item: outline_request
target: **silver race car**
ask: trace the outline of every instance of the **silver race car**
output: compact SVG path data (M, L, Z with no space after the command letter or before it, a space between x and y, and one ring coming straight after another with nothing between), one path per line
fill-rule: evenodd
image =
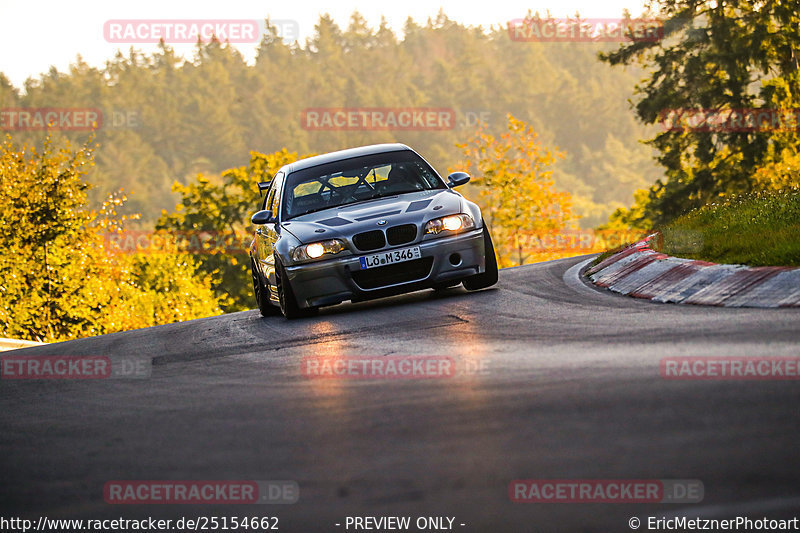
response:
M250 250L254 292L262 315L273 314L278 306L285 317L292 318L314 314L320 307L348 301L359 301L430 288L441 289L462 283L467 290L477 290L494 285L499 277L492 242L478 206L452 189L469 181L469 175L460 171L450 174L447 182L416 152L403 144L383 144L345 150L304 159L282 167L271 182L258 184L265 193L261 209L251 219L257 229Z

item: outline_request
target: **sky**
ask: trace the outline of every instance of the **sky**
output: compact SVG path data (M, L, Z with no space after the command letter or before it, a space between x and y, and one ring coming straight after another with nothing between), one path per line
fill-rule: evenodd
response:
M345 28L353 11L357 11L375 28L383 17L399 36L406 20L409 16L422 25L442 9L449 18L466 25L477 26L505 25L507 21L524 17L528 10L544 14L549 10L553 17L566 17L579 13L586 18L618 18L626 8L635 16L643 12L644 0L531 0L525 1L493 0L487 3L466 0L345 0L340 2L319 0L296 0L277 2L266 0L233 0L204 4L195 0L137 0L126 2L103 0L48 1L14 0L0 0L0 18L3 22L3 30L0 34L0 49L4 50L0 70L19 89L26 79L48 71L53 66L64 73L79 54L89 65L101 67L120 49L126 52L131 45L107 42L103 29L108 20L181 19L254 19L260 21L268 17L272 20L286 21L287 32L298 32L301 43L314 32L314 27L321 13L329 13L338 25ZM250 62L255 56L256 42L235 45ZM173 44L177 53L191 58L193 45ZM156 44L135 44L137 49L147 52L156 50Z

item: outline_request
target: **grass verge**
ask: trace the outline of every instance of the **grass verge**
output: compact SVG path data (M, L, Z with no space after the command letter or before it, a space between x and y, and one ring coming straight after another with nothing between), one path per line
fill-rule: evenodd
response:
M704 206L677 219L662 229L663 241L659 251L675 256L721 263L733 263L754 266L800 266L800 187L780 192L763 192L740 196Z

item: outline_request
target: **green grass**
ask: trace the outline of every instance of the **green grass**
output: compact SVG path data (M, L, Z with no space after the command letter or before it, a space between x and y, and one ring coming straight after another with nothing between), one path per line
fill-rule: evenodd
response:
M704 260L720 263L735 263L753 266L800 266L800 187L778 192L764 192L731 198L699 208L677 219L662 229L663 241L660 251L673 256Z
M598 264L607 258L624 249L628 245L622 245L612 249L607 250L603 252L590 263L590 267L594 266Z

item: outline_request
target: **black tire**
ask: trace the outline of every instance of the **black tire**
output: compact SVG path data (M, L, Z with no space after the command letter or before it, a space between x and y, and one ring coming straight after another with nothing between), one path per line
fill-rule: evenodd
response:
M262 316L271 316L275 315L279 312L278 308L270 303L269 292L260 273L256 269L253 259L251 257L251 272L253 280L254 292L257 306Z
M301 308L297 303L296 297L282 265L276 257L275 260L275 269L276 283L279 299L281 312L287 319L291 319L314 316L318 313L318 307Z
M496 284L498 280L498 271L497 262L490 234L484 222L483 230L483 234L485 250L485 272L468 278L463 281L463 286L468 290L472 291L486 288Z

